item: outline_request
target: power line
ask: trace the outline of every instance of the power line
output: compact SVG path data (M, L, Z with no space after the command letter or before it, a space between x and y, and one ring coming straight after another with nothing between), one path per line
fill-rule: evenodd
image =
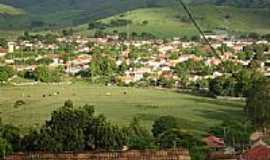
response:
M217 56L217 52L211 44L209 40L206 38L205 34L198 23L197 22L194 17L191 11L188 7L183 1L184 0L177 0L184 9L185 11L188 15L194 25L199 32L201 36L202 36L204 40L208 45L214 54Z

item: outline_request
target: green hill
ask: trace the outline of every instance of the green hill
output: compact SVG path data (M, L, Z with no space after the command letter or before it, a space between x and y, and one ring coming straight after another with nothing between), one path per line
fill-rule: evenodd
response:
M120 14L129 10L135 10L139 8L149 8L172 7L176 6L177 1L173 0L97 0L28 0L0 0L0 4L3 4L14 7L1 7L3 12L9 12L18 13L15 8L22 8L25 12L24 16L16 17L9 17L4 19L0 17L0 22L5 22L0 24L0 28L17 29L42 28L59 28L69 26L75 26L79 25L100 19ZM256 10L256 7L269 6L266 4L270 4L270 0L184 0L191 6L198 6L197 3L204 4L228 5L246 8L255 7L252 9L246 9L226 7L224 9L216 7L202 8L202 11L197 9L199 7L193 7L196 13L201 13L204 15L208 14L210 18L203 16L208 20L203 20L207 25L211 25L213 19L217 19L223 12L230 12L230 8L236 16L240 15L247 14L248 18L244 17L246 19L252 20L254 16L252 12L261 12L260 14L265 14L262 8ZM222 17L220 21L226 21L222 23L230 23L230 20L225 19ZM258 15L258 18L263 18L262 22L264 22L265 16ZM176 12L169 9L165 12ZM261 21L257 24L264 26ZM239 22L244 25L249 24L252 24L248 22L246 24ZM172 20L176 18L170 18L172 15L168 17ZM238 23L233 20L232 23ZM152 14L150 10L148 14ZM139 29L143 27L135 27ZM214 11L218 8L219 11ZM204 9L211 9L208 11ZM252 13L246 13L244 12L250 12ZM178 14L177 12L172 14ZM157 17L153 17L154 20ZM1 8L0 13L1 15Z
M109 26L104 31L108 32L112 32L116 30L120 32L135 32L139 33L144 32L148 32L153 34L159 37L167 37L176 36L191 35L198 34L189 19L186 15L182 8L164 7L166 8L155 8L139 9L126 13L117 15L97 21ZM247 32L270 33L270 19L268 18L270 15L270 11L268 10L246 8L239 8L228 6L200 5L196 5L191 8L196 18L204 30L210 31L217 29L227 30L229 32ZM127 26L114 27L110 27L111 21L118 21L119 19L126 20L130 20L131 24ZM88 30L88 24L77 27L79 28L76 29L86 34L92 34L97 30Z
M88 34L93 34L95 30L91 31L87 30L88 25L81 25L101 19L100 22L110 24L112 20L122 19L131 20L132 24L129 26L107 27L105 31L110 32L114 30L134 32L149 32L160 37L166 37L198 34L181 7L176 7L177 1L173 0L97 0L39 0L0 0L0 4L6 4L1 7L0 5L0 29L16 30L37 29L56 30L68 27L78 26L76 30ZM269 33L270 19L270 10L264 7L270 0L262 0L258 1L254 0L186 0L204 30L224 29L228 31ZM12 15L1 14L1 10L4 13L11 12L16 13L16 16ZM22 11L15 8L23 8L24 15L17 15ZM129 14L124 12L131 11Z
M91 21L121 13L126 11L144 7L158 6L171 5L176 2L173 0L117 0L45 0L0 0L0 3L5 4L24 9L26 13L26 15L20 19L18 24L16 24L16 28L23 28L49 27L53 27L72 26L82 24ZM10 18L10 21L18 21L17 17L15 19ZM6 26L2 25L2 27L10 28L10 26Z
M22 10L18 9L15 8L7 5L1 4L0 5L0 15L20 15L24 12Z

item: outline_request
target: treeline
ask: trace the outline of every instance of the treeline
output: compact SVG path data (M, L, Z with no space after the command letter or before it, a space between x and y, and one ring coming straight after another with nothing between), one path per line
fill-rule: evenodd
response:
M231 75L227 75L219 77L216 78L209 81L209 88L210 94L217 96L222 96L241 97L246 97L248 94L255 82L265 78L264 77L262 73L254 71L250 71L246 69L244 69L236 73L235 73Z
M23 78L47 83L52 82L58 82L62 81L64 72L64 68L62 67L53 68L53 69L45 65L39 65L34 71L30 70L28 70L17 72L11 67L9 66L0 66L0 84L4 84L8 82L9 79L16 75Z
M81 151L98 150L107 151L120 150L124 148L143 150L146 149L158 149L177 148L182 147L191 150L192 156L195 158L205 156L203 150L203 143L198 139L186 132L182 131L177 121L174 117L169 116L159 117L154 123L151 132L142 126L138 118L134 118L128 126L124 127L114 124L107 120L105 116L101 115L96 115L94 107L90 105L86 105L76 108L71 100L65 102L64 106L55 111L51 115L51 119L46 122L40 129L33 129L27 134L22 136L20 130L14 126L1 124L0 127L0 155L4 156L13 152L22 151L47 151L52 152L75 151Z
M96 29L103 30L107 28L114 27L119 27L126 26L133 23L132 22L131 20L123 19L113 19L108 23L110 24L104 23L99 21L91 22L88 24L88 28L89 30Z
M248 93L248 91L252 88L255 83L264 79L266 79L265 78L262 71L261 73L261 65L266 59L263 53L269 51L269 47L268 45L260 44L254 44L249 46L244 47L243 52L242 52L238 55L241 59L245 60L249 60L250 62L248 66L243 66L231 61L226 61L222 63L218 69L221 73L227 73L223 75L223 76L212 79L209 82L209 90L212 95L221 96L245 97L247 97Z
M231 5L239 7L248 8L248 7L253 8L265 8L270 7L270 1L268 0L214 0L215 4L220 5Z
M9 80L8 79L14 76L16 72L14 71L12 67L6 66L0 66L0 84L5 82Z

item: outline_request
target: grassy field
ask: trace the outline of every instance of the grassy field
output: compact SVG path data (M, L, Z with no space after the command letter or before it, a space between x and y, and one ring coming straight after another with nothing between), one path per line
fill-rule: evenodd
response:
M132 11L128 13L121 14L104 19L100 20L101 22L109 24L111 20L116 19L125 19L132 20L132 24L127 27L115 27L106 29L107 32L111 32L115 30L127 32L128 30L130 33L135 32L139 33L144 32L148 32L153 34L159 37L170 37L181 36L185 35L189 36L197 34L197 33L192 23L187 21L183 21L182 17L186 17L186 13L184 11L181 7L166 7L164 8L151 8L139 9ZM252 9L238 8L227 6L202 5L190 7L195 17L204 30L213 30L217 28L223 28L230 32L247 32L270 33L270 19L268 18L270 14L270 10L258 9ZM77 29L83 33L87 34L91 34L95 31L87 31L87 25L83 25L77 28ZM147 25L143 25L142 22L146 20L149 22Z
M165 115L171 115L177 117L183 129L197 133L202 133L207 130L207 128L216 124L223 120L234 119L242 119L242 109L243 103L237 102L218 101L213 99L200 97L178 93L172 91L152 89L125 88L119 87L111 87L99 86L82 83L76 83L78 84L66 85L48 85L24 86L8 86L0 88L0 112L4 123L11 123L23 128L34 127L40 126L46 120L49 118L51 112L62 106L65 100L70 99L74 101L77 106L85 104L90 104L95 105L97 113L102 113L112 121L122 125L127 125L134 116L138 116L144 121L144 125L150 128L153 121L160 116ZM26 104L17 108L13 106L16 100L24 100ZM57 91L61 95L54 96ZM42 97L44 93L47 97ZM128 92L125 96L124 92Z

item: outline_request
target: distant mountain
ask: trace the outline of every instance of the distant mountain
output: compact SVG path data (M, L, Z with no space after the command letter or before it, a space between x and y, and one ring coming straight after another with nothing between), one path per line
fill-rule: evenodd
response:
M106 0L0 0L0 3L24 9L26 13L25 17L21 18L18 24L14 24L18 19L13 20L11 17L11 19L13 26L18 28L27 27L41 27L48 26L50 27L55 26L59 26L76 25L101 18L102 18L130 10L142 7L147 7L167 4L169 0ZM0 24L0 27L10 28L10 24Z
M130 10L136 10L142 8L160 8L169 7L173 10L182 8L176 6L177 0L0 0L0 4L4 4L16 8L20 8L26 13L22 16L16 16L0 17L0 29L22 29L20 30L35 28L41 28L45 29L50 28L59 28L72 26L76 26L120 14ZM203 15L199 15L196 17L204 17L204 19L198 18L201 23L204 24L205 28L213 28L212 26L224 27L229 26L230 30L238 30L238 27L243 28L247 25L252 26L254 22L261 28L269 28L268 20L270 15L268 11L262 12L254 8L258 8L268 6L270 0L185 0L191 7L195 8L195 12L200 13L201 11L196 9L203 5L200 4L214 4L220 6L227 5L236 7L231 8L234 12L230 13L230 11L223 11L222 8L218 8L219 12L215 12L211 11L218 9L211 5L210 7L204 8ZM217 17L226 12L227 14L226 19L217 19L219 20L218 24L225 24L223 25L216 25L217 21L212 21L210 17ZM170 9L162 11L170 12ZM238 18L238 14L240 14L242 18ZM243 23L244 19L248 22ZM250 8L248 9L240 9L242 8ZM231 24L239 24L240 25L233 25ZM256 15L257 12L261 14ZM234 18L229 20L232 16ZM252 7L252 10L248 10ZM176 15L169 15L172 16Z
M270 6L270 0L216 0L216 4L219 5L232 5L240 7L243 7L248 8L246 7L253 8L269 8Z
M218 5L228 5L244 8L270 8L270 0L193 0L193 2L198 3L212 3Z

